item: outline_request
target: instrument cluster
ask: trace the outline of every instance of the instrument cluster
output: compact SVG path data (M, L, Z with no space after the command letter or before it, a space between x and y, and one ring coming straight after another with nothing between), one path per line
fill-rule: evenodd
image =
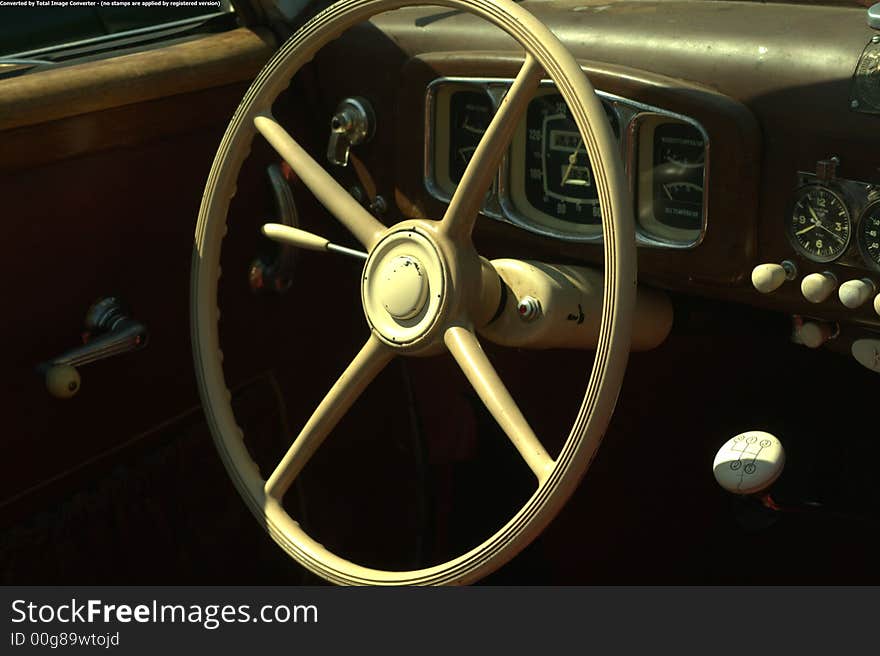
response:
M567 106L551 81L541 84L520 122L481 211L486 215L543 235L571 241L601 241L601 210L591 165L579 131ZM688 117L598 91L608 122L618 142L633 196L639 245L689 249L701 242L706 229L709 138L700 124ZM439 78L428 86L425 164L425 185L433 196L448 203L512 79Z
M818 161L815 173L799 172L792 201L784 219L784 231L791 246L805 262L796 263L795 258L759 264L752 272L752 284L761 294L773 293L787 281L800 280L800 290L804 299L813 304L822 304L836 296L845 308L865 314L880 314L880 290L876 274L880 269L880 191L875 184L837 177L838 157ZM796 327L796 341L816 348L836 335L835 329L827 322L808 321ZM868 367L876 369L879 361ZM822 266L810 266L811 261Z
M833 173L837 163L829 159L820 163L820 174L800 172L791 210L786 217L786 233L790 243L798 253L807 259L819 263L838 262L838 264L865 268L880 272L880 191L873 184L838 178ZM824 167L831 167L826 174Z

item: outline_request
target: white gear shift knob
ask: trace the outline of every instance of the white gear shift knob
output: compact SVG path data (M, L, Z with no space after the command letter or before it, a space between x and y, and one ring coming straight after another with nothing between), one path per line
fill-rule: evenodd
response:
M736 436L729 440L719 449L713 464L713 473L718 483L726 490L735 494L747 495L764 491L774 483L781 473L785 462L785 454L781 442L772 434L761 431L747 431Z

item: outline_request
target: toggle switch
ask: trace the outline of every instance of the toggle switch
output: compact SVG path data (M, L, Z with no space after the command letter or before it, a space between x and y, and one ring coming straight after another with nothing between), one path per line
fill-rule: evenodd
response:
M375 133L376 127L376 117L371 104L367 99L360 97L350 97L341 101L331 119L330 125L331 129L327 150L327 158L330 163L343 167L348 165L351 147L369 141Z

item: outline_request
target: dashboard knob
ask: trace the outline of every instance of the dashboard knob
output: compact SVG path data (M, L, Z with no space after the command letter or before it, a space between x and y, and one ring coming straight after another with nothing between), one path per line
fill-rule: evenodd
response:
M877 314L880 315L880 294L879 294L875 297L874 302L874 309Z
M762 431L747 431L728 440L718 451L713 463L713 473L717 482L726 490L735 494L747 495L765 491L776 481L783 469L785 462L785 453L781 442L772 434Z
M876 290L873 282L869 279L864 279L847 281L841 285L838 293L840 300L845 307L852 309L856 309L864 304Z
M838 286L838 282L834 274L827 272L815 273L805 276L801 285L801 290L804 297L811 303L821 303L828 299Z
M786 261L780 264L766 263L757 265L753 270L751 275L752 283L756 290L764 294L770 293L778 289L786 280L790 280L796 277L796 269L793 263Z
M793 341L809 348L818 348L831 339L834 335L835 330L832 325L825 322L805 321L801 324L796 326L794 332Z

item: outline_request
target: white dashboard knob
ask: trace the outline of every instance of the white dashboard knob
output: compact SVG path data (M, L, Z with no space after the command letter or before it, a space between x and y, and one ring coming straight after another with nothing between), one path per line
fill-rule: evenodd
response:
M879 294L875 297L874 302L874 309L876 313L876 314L880 315L880 294Z
M794 336L794 341L807 347L813 349L818 348L827 342L835 332L833 326L827 323L810 321L806 321L795 329Z
M865 278L860 280L851 280L842 284L839 290L838 294L842 304L851 309L855 309L863 305L875 291L875 287L873 283L870 279Z
M785 461L785 453L781 443L776 437L769 433L761 431L747 431L736 436L729 440L719 449L713 464L713 473L720 486L731 493L745 495L761 492L769 488L781 474Z
M811 303L821 303L828 299L833 292L837 289L838 283L836 278L831 272L825 272L821 273L815 273L805 276L802 281L801 288L803 296Z
M753 270L751 276L752 283L755 289L761 293L766 294L770 293L778 289L788 278L788 274L786 270L782 265L778 264L765 263L756 266Z

